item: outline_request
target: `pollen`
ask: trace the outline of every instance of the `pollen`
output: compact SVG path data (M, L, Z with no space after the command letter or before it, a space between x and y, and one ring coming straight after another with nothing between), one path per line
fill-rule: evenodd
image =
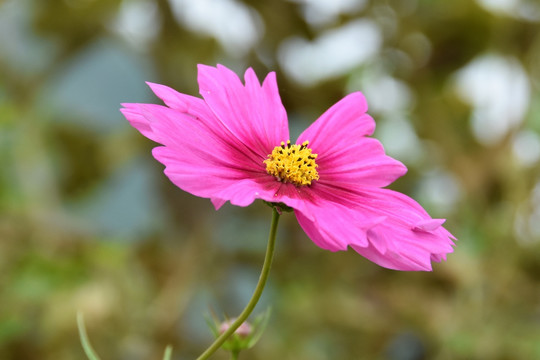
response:
M313 180L319 180L319 175L316 169L317 165L315 161L317 154L313 154L311 149L308 146L310 142L306 141L299 145L296 144L292 145L289 139L286 143L282 141L280 146L276 146L265 161L267 173L273 176L279 181L286 183L291 183L297 186L311 185Z

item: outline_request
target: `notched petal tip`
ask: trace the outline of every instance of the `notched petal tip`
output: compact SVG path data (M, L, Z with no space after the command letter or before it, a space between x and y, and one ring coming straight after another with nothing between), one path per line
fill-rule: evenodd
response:
M150 87L151 91L169 107L175 109L182 111L187 111L185 96L172 88L168 86L152 82L146 81L146 84Z
M215 208L215 210L219 210L226 202L228 200L217 198L212 198L210 199Z
M145 82L149 88L150 88L155 95L161 98L160 94L163 93L164 90L171 90L173 89L165 85L160 84L147 81L146 82Z
M431 232L436 230L447 220L445 219L425 219L415 224L415 226L411 229L414 231L427 232Z
M253 86L254 85L258 88L262 87L257 76L254 70L251 67L247 69L244 74L244 79L246 86L251 85Z
M191 97L180 93L168 86L160 84L150 82L146 82L154 94L164 102L169 108L178 110L181 112L188 112L190 107L189 104L189 100Z
M202 64L197 64L197 68L199 75L202 72L212 71L210 70L215 69L217 68L208 65ZM218 64L217 66L219 67L223 65Z
M137 129L142 134L148 138L153 141L159 142L157 137L152 128L150 119L144 115L143 107L148 104L130 103L121 103L123 107L119 109L120 111L133 127Z
M370 245L366 247L352 246L357 252L375 263L387 268L404 271L432 271L431 261L441 260L445 259L445 254L453 252L453 243L451 234L441 226L446 221L442 219L432 219L422 207L412 199L402 194L386 189L370 189L361 200L362 204L358 210L368 218L379 216L384 213L388 218L368 230L367 234Z

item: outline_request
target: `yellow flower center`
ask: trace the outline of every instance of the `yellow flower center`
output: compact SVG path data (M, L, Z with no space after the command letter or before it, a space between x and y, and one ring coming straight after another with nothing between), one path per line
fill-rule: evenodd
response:
M317 154L312 154L312 150L308 148L309 142L305 141L302 145L292 144L288 140L286 144L282 141L280 146L276 146L268 157L264 162L266 165L266 170L268 174L275 176L277 180L286 183L292 183L297 186L311 185L312 181L319 179L319 175L316 169L317 165L315 161Z

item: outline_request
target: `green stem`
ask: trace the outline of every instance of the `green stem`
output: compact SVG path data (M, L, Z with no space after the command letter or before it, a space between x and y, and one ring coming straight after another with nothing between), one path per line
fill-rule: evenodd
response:
M209 358L213 353L219 349L222 345L236 330L241 324L245 322L248 317L254 309L259 300L265 286L271 266L274 252L277 228L280 215L274 206L273 208L272 219L266 253L261 273L256 287L251 299L241 313L226 331L221 334L196 360L204 360Z
M239 351L232 351L231 354L231 360L238 360L239 355Z
M91 345L87 335L83 316L81 312L77 312L77 321L79 332L81 342L85 353L89 360L100 360L99 356L97 354Z

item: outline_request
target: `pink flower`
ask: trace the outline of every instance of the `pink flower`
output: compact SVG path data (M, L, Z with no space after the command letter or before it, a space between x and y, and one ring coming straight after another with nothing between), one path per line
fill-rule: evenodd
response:
M407 172L406 166L386 155L380 141L367 137L373 133L375 126L374 120L367 114L367 102L360 92L351 93L334 105L300 135L294 144L288 142L289 138L287 115L279 96L275 73L270 73L261 85L251 67L245 72L245 86L235 73L223 66L213 67L198 65L198 81L202 99L179 93L166 86L148 83L155 94L163 100L166 106L150 104L123 104L122 112L132 125L148 138L163 145L153 149L153 156L166 166L165 173L178 187L196 196L210 198L217 210L227 201L234 205L246 206L259 199L274 203L282 203L294 209L299 224L317 246L332 251L346 250L350 247L360 254L383 267L399 270L431 270L431 261L441 262L453 249L453 236L441 226L443 219L432 219L418 203L403 194L383 188Z

